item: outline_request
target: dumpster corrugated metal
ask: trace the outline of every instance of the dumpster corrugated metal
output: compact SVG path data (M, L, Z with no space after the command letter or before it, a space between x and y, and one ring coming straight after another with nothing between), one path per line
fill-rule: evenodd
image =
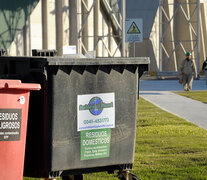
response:
M18 76L22 81L40 83L42 87L41 93L32 92L31 96L27 138L25 169L24 173L26 176L43 177L54 177L69 174L79 174L88 172L103 171L111 171L119 169L128 169L132 168L134 156L136 132L137 110L138 84L139 76L149 63L149 58L107 58L85 59L72 59L57 57L51 58L16 58L12 59L1 57L0 63L5 65L0 70L0 76L7 78ZM92 110L107 115L108 119L103 117L98 114L93 114ZM95 102L101 102L100 107L89 105ZM107 139L107 143L103 144L103 139L98 139L101 135ZM81 126L80 120L84 120L83 127ZM88 142L92 142L91 146L86 146ZM102 121L109 121L109 123L99 123ZM93 121L92 127L87 125ZM97 127L93 124L99 121ZM97 138L92 140L92 136ZM96 119L89 119L92 117Z

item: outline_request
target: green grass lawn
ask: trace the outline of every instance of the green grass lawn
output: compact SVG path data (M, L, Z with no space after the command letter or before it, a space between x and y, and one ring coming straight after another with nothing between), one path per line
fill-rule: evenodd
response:
M133 171L141 180L150 179L157 179L161 180L170 179L186 180L191 179L207 179L207 131L196 126L180 118L162 110L141 98L139 99L138 106L138 118L136 138L135 158L134 162ZM202 91L200 95L197 96L202 98L204 100L207 92ZM97 179L102 176L102 177L107 175L103 173L97 173ZM87 175L83 179L92 180L92 175ZM183 92L189 96L190 96L192 92ZM118 179L116 178L107 178L105 179ZM25 178L24 178L24 180L30 180Z
M133 172L141 179L207 179L207 131L200 128L178 117L164 111L149 103L141 98L138 104L138 116L137 133L134 168Z
M23 180L46 180L43 178L36 178L24 177Z
M190 98L197 100L202 102L207 103L207 91L193 91L187 92L181 91L183 92L174 92L177 94Z

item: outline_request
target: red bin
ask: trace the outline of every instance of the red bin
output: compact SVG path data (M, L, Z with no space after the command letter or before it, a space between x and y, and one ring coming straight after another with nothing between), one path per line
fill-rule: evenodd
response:
M27 126L27 122L29 101L30 90L40 90L40 85L38 84L23 83L19 80L9 80L3 79L5 80L0 80L0 180L23 180L23 171L25 151L25 147Z

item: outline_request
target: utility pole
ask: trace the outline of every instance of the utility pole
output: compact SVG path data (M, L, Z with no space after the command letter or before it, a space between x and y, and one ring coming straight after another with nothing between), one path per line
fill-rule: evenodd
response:
M47 33L48 29L48 25L47 14L47 0L42 0L42 33L43 41L42 45L43 49L48 49L48 31Z
M196 38L197 44L197 77L199 80L200 76L200 0L197 0L197 40Z
M122 0L121 12L122 14L122 57L125 57L125 26L126 12L126 0Z
M56 36L56 43L58 54L58 56L62 56L63 50L63 16L62 11L63 5L62 0L56 0L56 31L57 29Z

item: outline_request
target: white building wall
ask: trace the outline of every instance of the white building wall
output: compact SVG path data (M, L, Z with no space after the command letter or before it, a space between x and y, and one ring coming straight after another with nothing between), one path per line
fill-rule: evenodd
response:
M8 54L14 56L31 55L32 49L42 49L43 45L42 28L42 5L41 0L40 1L35 8L30 17L28 17L27 28L27 52L25 55L24 46L24 36L23 30L15 39L12 43L8 50ZM112 31L111 26L107 17L101 7L99 5L98 18L98 32L97 32L100 39L98 44L97 55L99 57L106 57L110 56L107 49L115 52L117 48L117 43L112 36L112 38L107 37ZM63 2L63 46L76 45L76 11L73 9L76 9L75 3L70 0L62 0ZM55 4L56 5L55 0L47 0L48 10L47 16L48 26L48 49L50 50L57 49L56 44L57 42L56 35L57 37L56 10ZM95 42L94 37L95 33L94 28L95 27L94 22L94 10L92 10L87 21L86 25L84 30L82 39L85 44L87 51L94 51ZM89 9L93 2L92 0L87 0L86 3ZM116 56L121 56L121 52L119 48L115 55ZM105 36L102 40L100 37ZM71 19L74 22L70 22Z
M26 23L27 34L26 32L27 39L27 54L25 55L31 55L31 49L41 49L42 47L42 34L41 15L41 5L39 2L33 11L32 15L29 17L27 22ZM24 36L23 29L15 38L8 50L8 54L10 55L17 56L23 56L24 54Z
M12 43L10 47L7 51L8 51L8 55L15 56L22 56L24 53L23 37L23 36L23 31L17 35Z
M157 71L160 65L159 58L159 21L158 0L152 2L151 0L139 0L137 6L134 6L134 0L127 0L127 18L143 18L144 28L144 38L143 43L136 43L136 49L135 56L139 56L150 57L151 61L150 68L151 71ZM112 52L112 55L116 50L115 56L121 56L121 52L119 48L117 52L117 42L113 37L111 24L103 9L99 5L98 12L93 12L90 16L87 27L86 36L94 36L97 34L96 38L88 38L87 43L87 48L89 51L93 50L99 37L98 45L96 51L98 57L106 57L110 56L108 50ZM8 55L31 55L32 49L42 49L42 28L41 1L40 1L29 18L26 25L27 33L27 54L25 54L24 39L25 34L22 32L16 36L9 49L8 50ZM63 46L70 45L75 45L76 33L76 15L74 11L75 3L71 3L71 0L63 0ZM170 25L170 32L166 35L166 39L174 40L177 39L185 40L194 38L193 32L189 27L187 22L183 15L182 11L179 11L176 17L176 21ZM200 21L201 21L200 42L200 67L202 64L203 60L206 56L207 50L207 6L205 1L201 0L200 11L201 16ZM55 0L48 0L48 49L56 49L56 17ZM181 47L179 47L168 68L168 70L176 70L176 66L179 67L180 63L185 56L185 55ZM195 7L189 7L186 3L183 7L188 17L192 13ZM186 51L195 47L195 42L191 42L183 45ZM169 17L173 14L173 7L164 7ZM134 49L133 44L129 44L129 56L134 56ZM174 43L165 46L169 52L173 49ZM97 14L98 21L98 25L95 26L94 21ZM165 0L172 4L172 0ZM196 28L196 22L192 25ZM93 29L98 27L97 32ZM187 0L182 0L183 2L187 2ZM92 1L89 0L90 6ZM196 15L194 20L192 21L196 21ZM73 15L71 16L72 11L73 9ZM194 53L194 60L196 56ZM72 23L70 20L71 17Z
M157 11L155 19L153 24L151 33L150 34L149 40L152 44L152 54L154 54L154 57L153 55L149 56L151 57L151 65L150 65L152 70L155 70L154 66L155 67L159 67L159 11L157 8Z
M37 5L29 19L30 19L28 26L29 26L29 33L28 31L29 37L28 35L29 43L29 48L27 49L42 49L42 26L41 22L42 20L41 16L42 18L41 9L41 3L37 3L39 4ZM31 51L27 52L30 53L27 55L31 55Z
M63 46L65 45L69 45L70 36L69 25L69 16L70 18L69 13L70 13L69 10L69 1L67 0L68 1L63 1Z
M48 49L56 49L56 17L55 0L48 0Z

